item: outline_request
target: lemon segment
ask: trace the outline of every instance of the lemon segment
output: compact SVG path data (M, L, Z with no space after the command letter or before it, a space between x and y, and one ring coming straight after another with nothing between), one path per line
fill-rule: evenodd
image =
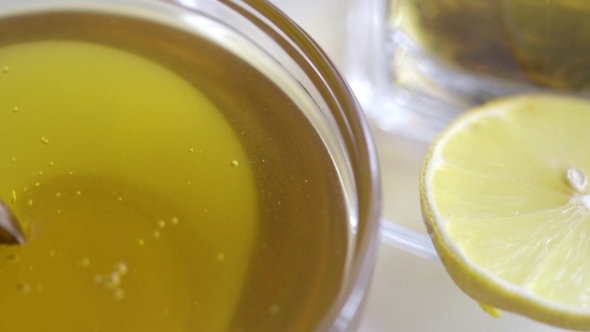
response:
M488 314L493 318L499 318L501 317L501 313L498 309L483 303L480 302L478 303L482 310Z
M462 290L488 308L496 308L519 313L556 326L581 330L590 330L590 189L587 182L590 171L590 102L575 98L546 95L528 95L497 100L467 112L447 128L433 143L423 167L420 186L424 221L439 255L451 277Z

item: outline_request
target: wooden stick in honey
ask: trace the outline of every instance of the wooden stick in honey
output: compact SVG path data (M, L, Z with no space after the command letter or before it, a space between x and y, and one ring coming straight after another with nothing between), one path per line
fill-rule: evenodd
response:
M0 201L0 245L20 245L25 243L25 238L24 231L21 226L18 220L12 212L8 205L1 200Z

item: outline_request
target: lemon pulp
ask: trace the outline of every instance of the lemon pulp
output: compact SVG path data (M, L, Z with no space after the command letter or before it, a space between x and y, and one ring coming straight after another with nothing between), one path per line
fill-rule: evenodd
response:
M590 248L590 195L586 175L590 173L590 155L585 147L590 140L590 104L585 101L564 97L532 95L496 101L467 113L448 128L433 145L424 166L421 183L422 203L426 224L445 266L456 283L466 292L477 300L502 309L518 312L555 325L573 328L590 328Z

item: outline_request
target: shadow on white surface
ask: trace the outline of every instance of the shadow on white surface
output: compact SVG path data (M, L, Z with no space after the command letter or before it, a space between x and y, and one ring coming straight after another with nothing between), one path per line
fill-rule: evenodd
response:
M501 318L495 319L483 312L475 302L457 288L446 273L440 262L418 258L411 254L382 243L379 250L378 260L369 300L359 332L463 332L556 332L565 330L553 328L503 311Z

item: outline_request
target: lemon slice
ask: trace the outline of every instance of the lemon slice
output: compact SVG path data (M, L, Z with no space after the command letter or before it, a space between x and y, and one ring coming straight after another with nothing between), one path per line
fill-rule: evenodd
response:
M590 102L579 99L547 95L528 95L494 101L464 114L436 139L424 164L421 177L421 201L425 223L438 253L447 271L458 286L471 297L480 302L486 311L496 313L493 307L521 314L552 325L579 330L590 329L590 186L587 181L590 174Z

